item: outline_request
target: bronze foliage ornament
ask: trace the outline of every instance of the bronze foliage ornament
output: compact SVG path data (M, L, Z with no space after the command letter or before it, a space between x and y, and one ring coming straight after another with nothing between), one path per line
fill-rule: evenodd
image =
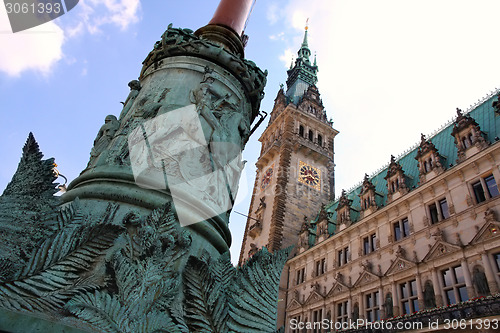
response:
M116 218L119 203L108 203L103 214L96 214L78 199L63 207L51 206L40 211L36 201L28 205L24 200L57 200L53 173L47 172L37 174L44 179L33 186L27 186L33 175L26 171L38 167L49 172L53 166L53 159L43 160L34 137L30 133L18 170L0 200L0 231L6 235L12 216L24 216L28 218L24 223L36 231L47 230L47 237L39 240L29 234L9 234L12 244L20 243L23 237L36 243L29 254L18 255L14 264L11 253L20 250L15 247L1 249L0 262L3 268L0 274L0 307L12 311L58 321L65 325L95 332L275 332L278 288L281 273L290 249L269 253L265 248L258 252L242 267L232 267L228 251L217 258L205 251L201 256L188 255L192 240L190 230L181 227L172 204L168 203L144 217L132 210L117 225ZM11 189L28 187L31 195L12 197ZM15 211L11 207L22 207L22 211Z

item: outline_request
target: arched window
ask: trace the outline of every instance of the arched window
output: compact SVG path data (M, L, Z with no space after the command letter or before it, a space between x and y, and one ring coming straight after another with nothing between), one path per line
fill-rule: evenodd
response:
M302 138L304 135L304 128L301 124L299 127L299 134Z
M311 130L309 130L308 137L310 141L313 141L313 131Z
M323 140L321 135L319 133L318 135L318 139L317 137L318 141L318 145L321 146L323 145L323 141L322 143Z

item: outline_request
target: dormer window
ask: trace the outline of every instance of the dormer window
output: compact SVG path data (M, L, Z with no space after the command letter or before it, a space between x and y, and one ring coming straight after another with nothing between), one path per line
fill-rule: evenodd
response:
M337 220L338 224L343 224L350 225L351 221L350 211L351 209L352 200L348 199L347 195L344 189L342 192L336 211L337 211Z
M437 149L433 143L429 140L426 140L425 135L421 134L421 142L418 148L417 154L415 158L418 162L418 165L420 177L420 183L422 183L437 175L441 174L444 170L443 164L444 158L439 154Z
M375 198L376 196L375 186L370 181L367 174L365 174L361 193L359 194L361 205L361 209L363 213L363 217L377 210L378 209Z
M485 138L485 134L481 131L479 126L475 120L469 115L463 115L461 110L457 108L457 117L451 135L454 136L457 147L457 158L456 162L459 163L463 161L467 158L487 147L488 143Z

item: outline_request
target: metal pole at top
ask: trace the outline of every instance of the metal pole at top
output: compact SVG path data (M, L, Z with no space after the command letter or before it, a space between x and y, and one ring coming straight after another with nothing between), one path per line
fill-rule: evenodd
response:
M214 15L209 24L220 25L230 28L240 36L241 36L243 29L251 8L253 0L221 0L218 6Z
M252 7L253 0L221 0L217 8L213 17L207 26L198 29L195 33L196 35L219 44L227 50L244 58L244 47L247 37L243 37L242 34L248 16Z

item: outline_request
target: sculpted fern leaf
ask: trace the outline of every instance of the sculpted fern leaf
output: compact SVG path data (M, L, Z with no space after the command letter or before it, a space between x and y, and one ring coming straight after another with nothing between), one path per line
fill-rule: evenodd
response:
M123 251L118 251L113 258L113 264L115 272L115 281L117 285L119 291L119 295L122 295L124 302L131 302L136 297L135 292L140 281L137 278L137 266L132 259L124 255Z
M118 299L100 291L96 291L93 293L89 293L77 296L70 300L65 306L66 310L72 313L76 316L86 321L94 327L98 329L102 332L108 332L113 333L122 331L121 327L126 327L128 324L126 308L122 307Z
M55 311L62 308L65 302L77 293L95 289L101 282L95 276L81 277L82 271L88 269L105 250L111 247L120 228L109 225L99 225L91 230L82 242L74 242L68 241L69 245L62 242L69 237L76 236L74 232L70 232L65 237L60 235L63 231L53 238L46 241L41 248L35 251L29 265L25 268L23 276L15 280L0 284L0 304L8 308L25 309L31 311Z
M209 265L214 278L220 285L225 286L229 286L230 282L234 277L236 273L236 269L234 267L231 262L230 253L231 252L227 251L218 258L215 264Z
M187 324L191 331L198 332L219 332L217 333L227 332L227 328L226 324L228 313L226 293L223 286L214 277L206 262L200 260L195 257L190 257L187 263L184 274L185 282L185 295L187 303L186 310L186 318Z
M271 333L276 331L275 326L277 314L277 303L279 283L281 274L291 248L278 251L273 254L269 253L267 249L265 248L258 252L243 266L238 270L229 291L230 298L228 326L230 330L235 332L262 333Z
M146 315L144 322L138 328L135 332L142 333L164 332L175 333L181 333L180 329L174 324L171 318L167 313L163 312L151 312Z
M114 329L121 332L188 332L186 325L178 318L173 317L170 313L175 312L182 317L182 308L171 311L175 306L173 302L179 295L180 279L177 272L179 268L178 259L185 254L190 244L190 234L183 233L177 225L177 229L160 229L169 224L164 220L172 218L168 206L153 211L145 221L136 215L128 217L141 222L133 225L132 232L127 232L122 235L115 246L115 252L109 256L111 271L110 291L101 290L98 294L89 293L83 296L76 296L68 304L66 308L82 320L87 322L99 330L106 329ZM93 316L97 316L99 320L95 321ZM111 301L114 306L107 306Z
M177 324L178 325L176 325L180 333L190 333L189 329L185 321L185 313L181 298L179 294L177 294L175 299L169 309L170 314Z
M59 211L58 218L58 225L59 229L63 229L66 226L70 224L82 224L83 219L84 215L82 211L80 201L78 197L67 206Z

